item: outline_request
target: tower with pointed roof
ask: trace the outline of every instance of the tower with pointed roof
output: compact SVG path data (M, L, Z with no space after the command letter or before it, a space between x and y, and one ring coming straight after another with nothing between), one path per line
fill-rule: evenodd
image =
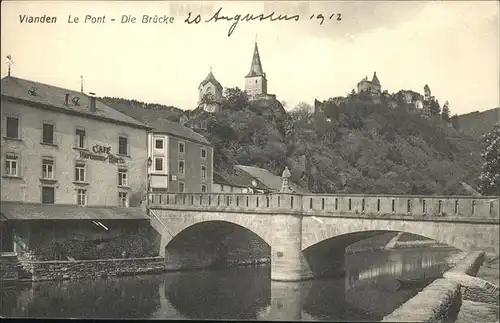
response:
M263 71L262 65L259 53L257 42L255 42L253 56L249 73L245 77L245 89L250 98L261 96L267 96L267 82L266 75Z
M424 90L425 101L430 101L431 97L431 92L430 87L426 84L425 83Z
M199 91L199 99L198 104L203 107L205 111L214 113L219 111L221 102L223 95L223 88L221 84L217 80L212 72L212 68L210 66L210 71L206 78L201 82L198 89Z

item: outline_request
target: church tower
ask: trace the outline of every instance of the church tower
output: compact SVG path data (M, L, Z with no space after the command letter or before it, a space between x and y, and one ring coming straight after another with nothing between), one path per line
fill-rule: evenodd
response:
M245 78L245 89L249 97L263 96L267 96L267 82L266 75L263 70L258 49L257 42L255 42L254 51L250 71Z

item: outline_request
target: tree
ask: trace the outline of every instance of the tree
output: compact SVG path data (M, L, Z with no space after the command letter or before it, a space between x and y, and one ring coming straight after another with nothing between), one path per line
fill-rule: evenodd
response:
M225 95L227 102L231 108L243 108L247 106L249 101L248 96L246 92L237 87L233 87L235 88L226 88L225 91Z
M214 102L214 95L211 93L205 93L200 101L201 104L210 104Z
M450 118L450 111L448 102L447 100L444 106L443 106L441 114L442 118L443 121L448 122L449 122Z
M431 115L433 115L435 116L440 114L441 110L438 100L434 100L432 101L431 102L429 108Z
M482 156L484 162L482 172L479 178L479 186L482 194L487 195L500 195L500 123L497 123L494 127L491 132L483 136L483 142L484 146Z
M301 126L302 127L310 122L313 118L313 107L310 105L306 103L302 102L300 102L294 109L289 112L289 114L291 118L294 123Z

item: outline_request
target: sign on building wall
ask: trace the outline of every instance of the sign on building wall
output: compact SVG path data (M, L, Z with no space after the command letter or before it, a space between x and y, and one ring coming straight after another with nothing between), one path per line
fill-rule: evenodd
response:
M97 144L91 147L90 151L80 151L80 158L85 159L95 160L104 162L107 161L111 164L124 164L125 162L124 158L115 156L111 152L111 146L105 146Z

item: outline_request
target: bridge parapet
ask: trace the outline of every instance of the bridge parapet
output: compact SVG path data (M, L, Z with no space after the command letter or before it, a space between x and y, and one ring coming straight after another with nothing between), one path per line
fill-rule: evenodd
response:
M265 213L277 212L298 213L306 215L324 215L328 216L353 215L393 215L422 217L420 216L451 218L467 218L500 219L500 197L443 196L363 195L338 195L310 194L306 195L278 193L269 194L187 193L171 193L169 194L150 194L150 207L155 208L189 209L194 210L219 211L231 211Z
M168 194L150 194L150 207L155 208L182 209L212 211L236 211L241 212L264 213L276 212L281 211L289 213L302 213L302 196L291 194L240 194L224 193L220 194L206 193L172 193Z
M500 201L500 197L479 197L457 196L414 196L410 195L406 196L370 195L327 195L316 194L312 195L303 195L303 214L319 215L326 214L377 214L413 216L456 217L465 218L500 218L500 212L499 207Z

